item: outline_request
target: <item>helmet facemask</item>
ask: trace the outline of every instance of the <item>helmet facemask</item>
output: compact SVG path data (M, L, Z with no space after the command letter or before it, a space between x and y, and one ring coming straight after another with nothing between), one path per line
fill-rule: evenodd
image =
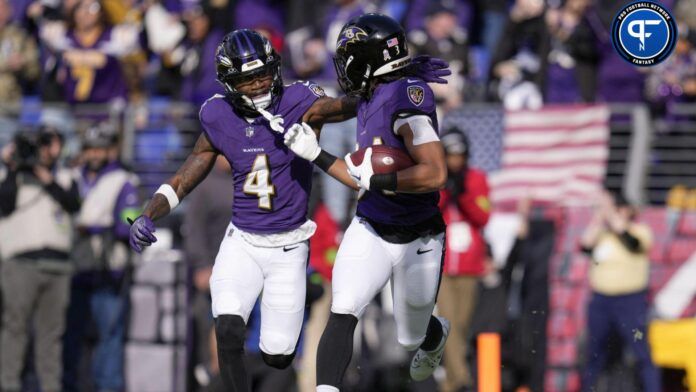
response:
M337 53L333 60L338 78L338 83L346 95L356 96L365 95L368 89L368 84L371 74L371 66L361 61L356 61L354 55L345 56Z

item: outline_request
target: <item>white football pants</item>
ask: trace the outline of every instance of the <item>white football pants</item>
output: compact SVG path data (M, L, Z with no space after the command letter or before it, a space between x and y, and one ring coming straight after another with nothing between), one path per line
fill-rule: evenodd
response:
M333 269L332 292L333 296L331 311L340 314L351 314L359 318L368 304L383 288L390 278L392 292L394 316L397 328L397 337L400 344L410 351L417 349L424 340L428 325L435 303L440 279L444 244L444 233L434 236L423 237L406 244L396 244L388 242L379 237L369 224L360 218L355 217L346 231L338 251Z
M241 316L246 323L259 295L262 291L261 308L260 350L271 355L288 355L293 353L301 330L304 313L306 289L306 266L308 259L309 246L308 241L274 248L253 246L244 240L238 231L229 226L217 255L210 280L213 317L224 314Z

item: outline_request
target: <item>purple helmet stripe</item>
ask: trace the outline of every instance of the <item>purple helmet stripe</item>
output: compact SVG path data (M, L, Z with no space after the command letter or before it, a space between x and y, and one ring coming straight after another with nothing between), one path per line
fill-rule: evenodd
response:
M242 42L239 37L239 34L234 34L234 38L236 43L239 54L243 53L244 51Z
M259 56L250 39L249 36L246 31L243 31L243 35L246 40L246 41L249 46L249 50L252 51L254 52L250 54L254 56L252 57L255 59L259 59Z

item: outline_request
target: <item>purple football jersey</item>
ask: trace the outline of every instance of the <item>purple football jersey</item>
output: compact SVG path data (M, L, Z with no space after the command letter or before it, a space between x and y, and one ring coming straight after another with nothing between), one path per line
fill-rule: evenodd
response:
M260 116L250 123L245 118L238 116L222 95L216 95L203 104L200 113L200 118L204 131L213 145L225 156L233 168L234 192L232 223L239 228L250 233L277 233L295 229L302 225L306 220L313 164L297 156L285 146L282 135L272 130L267 120ZM324 92L319 86L310 82L297 82L289 86L286 86L280 98L267 110L273 114L282 116L286 127L302 121L302 116Z
M70 31L66 36L69 45L63 58L66 71L66 78L64 84L64 90L68 103L106 103L115 98L126 98L126 84L119 61L115 56L108 54L102 48L119 44L111 41L113 29L107 28L92 46L83 46ZM89 56L99 59L99 64L95 66L89 66L73 64L70 54L71 50L87 51Z
M399 117L406 117L410 115L426 115L430 117L434 128L438 129L437 117L435 111L435 102L433 93L427 83L417 78L403 78L392 82L379 85L373 93L372 97L369 101L363 100L359 103L357 118L357 139L358 147L362 148L377 144L381 144L407 151L402 137L394 133L393 128L394 121ZM363 216L380 223L396 225L411 225L429 218L438 213L439 192L435 192L420 194L412 194L400 193L393 195L386 195L381 192L368 192L359 200L357 208L358 215Z

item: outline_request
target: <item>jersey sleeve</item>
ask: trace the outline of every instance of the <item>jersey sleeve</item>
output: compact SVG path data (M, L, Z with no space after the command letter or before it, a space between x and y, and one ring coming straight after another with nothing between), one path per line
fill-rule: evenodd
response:
M392 113L392 123L398 118L408 117L412 115L425 115L430 116L434 115L435 109L435 99L433 91L425 82L418 79L403 78L399 83L395 83L391 94L391 98L387 101L391 106L390 110Z
M283 111L284 117L289 118L297 118L301 120L302 117L314 103L318 99L326 95L322 87L320 87L317 83L310 81L298 81L286 87L286 90L284 94L283 103L287 105L287 109Z
M222 120L222 116L220 116L221 104L226 104L221 96L216 94L216 95L207 100L201 107L199 114L200 121L203 131L206 135L211 143L216 149L220 150L220 145L221 133L224 128L224 125Z

